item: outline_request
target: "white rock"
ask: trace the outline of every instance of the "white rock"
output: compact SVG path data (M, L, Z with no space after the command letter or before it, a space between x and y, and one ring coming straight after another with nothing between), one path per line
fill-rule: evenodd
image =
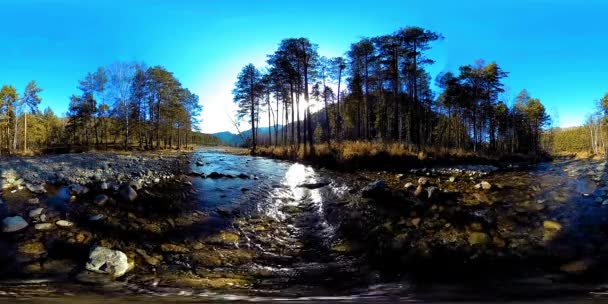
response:
M56 223L57 226L68 228L66 227L72 227L74 224L72 222L65 220L58 220Z
M89 256L89 260L86 265L86 269L93 272L110 275L116 278L124 275L129 269L129 265L127 257L123 252L116 250L112 250L106 247L96 246L91 252Z
M25 184L25 185L27 189L31 192L36 193L46 193L46 191L43 185L35 185L28 183Z
M35 224L34 228L37 230L49 230L53 228L53 224L51 223L37 223L39 224Z
M15 232L23 229L27 227L28 223L20 216L16 216L12 217L8 217L4 218L2 222L3 224L3 231L6 232Z
M27 200L27 204L34 205L40 204L38 203L40 202L38 198L31 198Z

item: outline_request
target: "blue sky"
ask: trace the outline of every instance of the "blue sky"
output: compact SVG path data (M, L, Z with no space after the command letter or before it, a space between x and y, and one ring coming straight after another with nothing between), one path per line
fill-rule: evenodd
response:
M319 46L319 53L329 57L343 54L351 43L363 37L390 33L403 26L418 25L441 33L447 38L436 44L429 56L437 61L430 70L433 75L441 71L456 71L459 65L472 63L478 59L496 62L511 74L505 81L508 96L514 97L523 87L542 101L561 126L579 125L594 107L594 103L608 91L608 26L605 15L608 10L608 0L551 0L439 1L435 0L367 1L188 1L132 0L110 1L52 0L0 0L0 42L0 83L15 85L21 92L29 80L36 80L43 89L43 107L50 106L58 113L65 113L71 94L77 93L77 83L87 72L116 61L142 61L149 65L162 65L174 73L183 84L199 95L203 107L203 131L212 132L233 129L227 116L234 110L230 93L240 68L250 62L263 66L267 54L272 53L281 39L291 37L307 37Z

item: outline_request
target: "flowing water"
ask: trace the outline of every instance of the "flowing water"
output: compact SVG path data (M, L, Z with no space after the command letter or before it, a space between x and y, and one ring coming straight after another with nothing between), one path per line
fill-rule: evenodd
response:
M197 209L210 216L206 221L171 234L170 241L182 241L225 229L238 232L241 237L237 248L255 251L258 258L245 265L226 265L210 271L211 275L242 274L255 277L255 282L247 288L221 291L203 288L187 288L163 283L163 273L154 274L161 278L150 280L135 278L101 284L86 284L63 277L59 279L42 277L5 280L0 285L0 301L14 303L102 303L111 295L115 302L190 303L226 301L251 302L441 302L457 301L461 303L482 301L497 302L514 298L524 303L584 303L602 300L605 288L602 280L557 280L545 269L531 271L533 275L508 281L492 279L499 273L487 273L487 284L469 284L467 280L442 280L454 274L435 270L421 282L408 275L385 275L383 271L370 265L367 255L346 254L340 247L345 241L339 226L343 206L359 198L359 189L370 181L376 173L370 172L338 173L301 164L255 157L224 154L220 150L206 149L192 154L189 170L205 174L206 178L192 177L193 199ZM494 172L485 179L499 186L488 200L495 202L492 206L476 212L493 212L498 231L507 218L513 245L520 239L528 241L536 232L538 238L544 237L538 228L540 219L558 220L565 228L555 246L567 245L565 250L574 250L573 259L588 256L600 262L605 249L606 210L600 198L605 197L604 162L555 162L524 169ZM165 259L169 270L190 268L189 259ZM414 180L418 177L409 174L405 177Z

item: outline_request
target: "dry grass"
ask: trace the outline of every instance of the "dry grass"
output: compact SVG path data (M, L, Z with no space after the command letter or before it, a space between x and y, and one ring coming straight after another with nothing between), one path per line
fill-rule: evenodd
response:
M492 157L457 149L427 148L421 150L414 146L402 144L361 141L348 141L346 142L314 145L314 150L305 150L303 144L299 147L293 146L259 146L256 152L260 155L280 159L308 162L326 166L352 169L357 168L364 168L391 169L445 163L496 163L500 157Z

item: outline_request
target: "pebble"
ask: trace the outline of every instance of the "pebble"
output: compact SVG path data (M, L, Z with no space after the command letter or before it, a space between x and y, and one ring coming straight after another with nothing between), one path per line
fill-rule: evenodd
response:
M37 230L49 230L53 228L53 224L51 223L37 223L39 224L35 224L34 228Z
M75 224L71 222L66 220L58 220L55 224L58 226L66 228L71 227Z

